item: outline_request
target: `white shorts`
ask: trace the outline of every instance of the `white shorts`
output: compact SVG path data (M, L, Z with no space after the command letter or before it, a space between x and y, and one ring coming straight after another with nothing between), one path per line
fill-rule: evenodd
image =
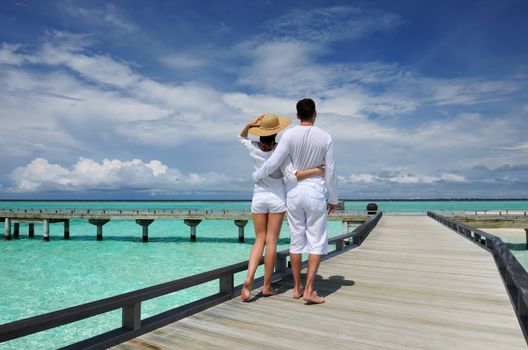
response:
M323 193L311 188L297 186L288 192L287 196L288 222L291 234L290 253L297 254L305 253L322 255L326 255L328 250L327 231L327 203Z
M286 211L286 207L284 190L280 191L260 192L254 193L251 206L251 212L258 214L279 213L283 213Z

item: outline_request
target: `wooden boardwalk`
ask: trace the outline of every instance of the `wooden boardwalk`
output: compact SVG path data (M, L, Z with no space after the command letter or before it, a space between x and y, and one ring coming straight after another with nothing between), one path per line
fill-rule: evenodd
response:
M486 349L500 350L527 349L526 343L501 278L491 254L426 216L384 216L366 241L359 247L322 262L319 272L321 279L316 282L316 289L328 299L323 305L306 305L301 301L292 299L291 280L279 281L280 295L244 304L237 298L117 346L112 349L183 349L202 348L261 349L265 348L306 349Z

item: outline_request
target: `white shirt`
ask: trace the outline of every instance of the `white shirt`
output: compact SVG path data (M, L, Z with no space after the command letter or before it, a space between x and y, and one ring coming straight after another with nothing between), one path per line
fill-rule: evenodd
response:
M281 166L269 174L258 181L254 186L254 193L271 191L279 189L283 191L285 183L290 184L297 182L296 174L296 170L289 159L284 160L281 165ZM261 150L256 141L252 141L247 138L241 137L239 135L239 140L246 148L253 159L255 168L256 169L260 168L265 162L274 152L277 147L276 146L270 151L266 152Z
M324 164L325 168L325 174L324 178L319 176L310 177L297 183L297 186L301 186L315 189L324 193L326 188L328 192L328 203L333 204L337 204L338 200L337 189L337 182L335 170L333 145L331 137L328 133L316 126L304 126L298 125L285 131L278 146L269 159L256 171L252 175L255 182L265 177L279 167L287 158L291 158L294 169L304 170L316 167Z

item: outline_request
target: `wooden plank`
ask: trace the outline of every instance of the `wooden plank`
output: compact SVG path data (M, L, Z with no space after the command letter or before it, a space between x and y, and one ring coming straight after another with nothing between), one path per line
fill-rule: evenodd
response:
M326 295L326 304L306 306L302 301L292 299L292 281L286 278L278 284L280 295L268 298L259 298L253 303L243 303L237 298L117 346L112 349L184 349L188 348L285 349L318 349L323 348L344 349L526 349L526 343L511 304L492 257L489 253L433 220L424 216L389 216L383 218L362 246L322 262L316 287L321 295Z

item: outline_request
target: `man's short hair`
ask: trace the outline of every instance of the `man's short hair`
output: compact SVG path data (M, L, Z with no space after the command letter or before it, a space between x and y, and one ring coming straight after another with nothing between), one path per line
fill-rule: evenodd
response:
M312 99L306 98L298 101L296 107L299 118L303 121L307 121L312 119L316 111L315 103Z

